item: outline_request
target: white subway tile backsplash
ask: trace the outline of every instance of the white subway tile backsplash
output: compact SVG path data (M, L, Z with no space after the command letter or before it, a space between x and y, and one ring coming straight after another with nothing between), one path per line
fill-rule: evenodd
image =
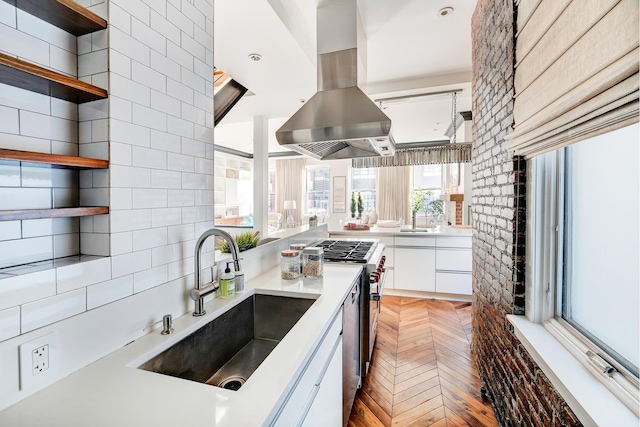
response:
M86 35L78 36L77 39L77 54L80 55L90 52L91 52L91 35L89 34L84 34Z
M194 23L180 11L181 5L180 6L168 4L167 7L167 16L171 17L171 22L180 28L184 32L189 36L193 36Z
M181 0L181 10L184 15L196 25L203 29L206 27L205 18L206 18L204 14L194 6L190 0Z
M100 233L89 233L85 232L85 233L80 234L80 245L83 254L86 254L102 256L107 256L111 255L109 250L110 244L109 235Z
M56 277L55 270L51 269L28 274L23 274L9 278L0 280L0 310L2 310L48 297L56 294Z
M109 144L106 140L102 142L98 142L81 144L78 151L80 156L99 159L108 160L109 158Z
M77 206L79 202L79 188L53 188L53 208L64 208Z
M158 169L167 169L167 152L158 150L139 147L133 147L133 165L137 167L142 167Z
M81 206L109 206L109 190L106 188L89 188L87 189L81 189L79 193L79 202Z
M43 114L50 114L50 101L52 98L41 94L13 86L4 84L0 84L0 105L16 108L22 110L26 110ZM0 123L4 119L3 115L7 114L4 109L0 109ZM2 128L1 123L0 128Z
M112 257L112 265L113 277L115 278L141 271L151 268L151 250L145 250Z
M173 189L177 189L181 188L181 172L176 172L151 169L151 188ZM171 161L169 158L169 164Z
M206 113L213 114L213 99L201 93L194 92L194 107L204 111ZM212 69L209 67L209 74L213 75ZM206 115L204 123L200 123L203 125L206 125Z
M88 102L80 104L78 108L79 114L79 120L83 121L101 119L108 118L108 112L109 100L95 100L97 101Z
M163 246L167 244L167 227L161 227L159 228L155 228L136 231L132 232L133 248L135 252L140 250Z
M167 264L181 259L190 255L184 252L184 248L182 244L178 243L164 246L152 249L152 263L153 267Z
M131 79L131 66L132 60L127 56L115 50L110 50L110 71L117 74L127 78L127 79Z
M54 248L54 258L67 257L67 256L78 255L80 252L80 247L79 234L63 234L53 236Z
M150 89L144 85L140 84L112 72L111 77L111 82L110 93L121 98L146 106L150 106Z
M195 200L194 190L168 190L168 207L194 206Z
M129 296L133 295L134 286L133 283L133 274L122 277L87 287L87 311L95 308Z
M17 10L17 26L18 30L31 35L74 54L76 53L76 36L65 31L22 10Z
M134 274L134 293L137 293L165 283L167 282L167 266L168 265L164 264L157 267L147 270L135 273Z
M133 251L132 234L131 230L130 232L114 233L110 234L111 248L111 255L113 256L128 253Z
M22 110L19 115L20 117L20 134L35 137L52 139L69 142L78 142L78 129L75 121L68 120Z
M2 221L0 224L0 241L4 241L17 239L21 239L21 225L20 221Z
M207 207L182 207L182 224L197 223L207 221Z
M181 218L182 212L181 208L162 208L160 209L152 209L151 215L152 227L163 227L168 226L177 225L182 223Z
M172 153L168 153L168 163L167 168L170 170L174 170L184 172L193 172L195 169L195 162L193 156ZM181 186L176 187L181 189ZM169 187L172 188L177 188L175 187ZM179 179L182 180L182 178Z
M78 63L78 58L76 54L52 45L50 47L50 68L69 76L73 77L77 77Z
M78 156L79 154L78 144L60 141L54 141L56 140L50 142L51 154L57 154L74 156Z
M193 56L188 52L178 45L168 40L167 43L167 58L175 62L188 69L193 70Z
M167 115L164 113L155 109L148 108L137 104L133 104L133 123L142 126L166 132L167 130Z
M205 110L203 110L186 103L181 103L181 116L182 118L192 122L192 123L197 124L204 126L206 123L206 114Z
M214 14L213 4L212 1L208 0L196 0L191 2L198 10L204 14L207 20L208 21L209 21L213 20Z
M5 2L0 4L0 24L3 24L15 28L17 27L16 19L17 9L13 6Z
M205 92L205 79L201 77L193 72L183 67L182 66L181 75L181 82L191 88L196 92L203 93Z
M194 131L195 129L194 139L212 144L214 140L213 125L213 115L207 114L207 122L206 126L201 126L197 124L194 124Z
M75 170L44 167L31 164L23 163L22 172L22 186L27 187L45 187L72 188L78 186L78 174Z
M91 170L90 172L92 176L92 183L94 188L109 187L109 182L110 170Z
M192 156L196 159L203 158L206 156L206 143L187 138L182 137L182 154Z
M133 189L133 209L158 208L162 208L167 207L167 190L163 189Z
M109 215L98 215L91 217L93 220L93 231L97 233L109 233L110 231Z
M62 234L77 233L80 231L79 222L79 218L53 218L52 221L53 234Z
M9 309L0 311L0 342L19 335L20 333L20 307L14 307ZM3 12L2 6L0 4L0 17Z
M172 79L167 79L167 95L168 95L188 104L193 104L194 95L194 91L187 86Z
M205 175L200 174L186 173L182 173L182 188L187 189L206 190L206 179Z
M127 35L131 35L131 14L130 14L113 2L110 2L110 10L109 23L112 28L115 27L117 28Z
M117 210L132 209L132 188L110 188L111 201L110 206L111 211Z
M151 209L140 209L138 210L134 210L114 211L110 213L111 219L111 228L114 233L144 229L151 227Z
M26 220L22 222L22 237L27 238L45 236L53 234L53 219L37 219L35 220Z
M25 333L78 314L86 311L86 288L82 288L74 291L54 296L27 304L23 305L21 311L21 333Z
M49 44L46 42L9 26L0 25L0 50L9 54L28 61L34 62L45 67L49 67Z
M177 118L178 117L168 116L167 119L167 131L170 133L193 139L194 137L194 123L190 121Z
M187 224L181 225L168 227L168 243L176 243L191 240L195 238L194 233L194 224Z
M91 137L92 142L107 141L109 137L109 119L100 119L98 120L94 120L90 123L92 123Z
M111 108L111 118L127 122L132 122L132 102L112 95L110 96Z
M181 115L181 104L180 100L156 91L152 89L151 94L151 105L153 109L171 115L178 117ZM166 130L166 118L164 124Z
M57 293L62 293L111 279L111 258L99 258L94 260L69 265L57 268Z
M19 120L18 109L2 106L0 106L0 132L13 133L19 133L20 126L19 125Z
M192 38L184 34L183 33L181 41L181 48L185 50L189 54L193 57L204 58L206 50L205 47ZM190 67L191 71L194 67Z
M0 161L0 186L5 187L19 187L21 184L21 169L18 162L8 161Z
M209 190L195 190L195 204L198 206L210 206L214 204L214 192Z
M166 37L165 37L150 27L148 21L146 25L134 17L132 20L131 36L145 45L158 52L166 56Z
M102 50L94 51L80 56L78 59L78 66L77 70L78 76L86 76L103 72L107 70L108 62L107 48Z
M150 9L146 4L139 0L112 0L109 4L114 4L121 7L133 16L137 18L149 26ZM113 40L111 43L114 44Z
M117 142L121 142L139 146L150 147L150 132L149 128L142 126L118 120L111 120L111 140Z
M169 281L174 280L179 278L194 273L194 259L195 258L191 257L180 260L168 264L168 268L167 272Z
M64 100L56 98L50 97L51 109L51 115L56 117L65 119L69 120L78 121L78 104Z
M112 166L117 165L132 166L132 150L133 146L128 144L111 141L111 155L110 162Z
M52 207L52 200L51 189L47 188L4 188L0 187L0 210L31 209L48 209Z
M197 157L195 160L195 171L196 173L207 174L212 175L214 171L214 164L213 160L210 160L205 158Z
M102 30L91 33L91 43L92 51L96 51L108 48L108 30Z
M181 32L179 28L165 18L166 16L166 2L157 2L157 1L153 4L161 4L164 8L164 13L160 13L153 11L151 13L151 28L156 31L164 37L169 40L176 44L180 44L180 38ZM169 18L172 19L171 15Z

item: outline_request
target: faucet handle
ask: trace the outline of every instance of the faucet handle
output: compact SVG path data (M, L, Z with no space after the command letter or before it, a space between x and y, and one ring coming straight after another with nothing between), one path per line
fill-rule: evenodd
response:
M209 294L214 292L219 289L219 285L217 281L213 281L200 287L200 289L192 289L190 292L190 298L195 301L197 301L201 298Z

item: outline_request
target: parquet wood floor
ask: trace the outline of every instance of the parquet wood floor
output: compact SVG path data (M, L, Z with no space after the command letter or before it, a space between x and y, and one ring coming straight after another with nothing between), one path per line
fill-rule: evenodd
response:
M349 427L450 426L498 426L489 403L483 401L480 393L481 383L470 355L471 323L471 303L387 296L383 296L380 316L378 320L378 331L369 374L365 380L362 389L358 391L350 417Z

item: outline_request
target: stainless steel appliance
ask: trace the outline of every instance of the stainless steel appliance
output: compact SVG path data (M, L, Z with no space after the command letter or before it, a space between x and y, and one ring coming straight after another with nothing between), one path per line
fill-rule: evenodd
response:
M360 314L361 372L361 377L364 378L368 372L376 336L378 314L380 310L380 298L384 289L385 273L384 265L386 258L383 254L385 246L374 239L328 239L314 245L324 247L324 258L326 263L354 263L363 264L363 272L361 281Z
M350 295L346 298L343 308L343 379L343 426L347 425L356 392L360 385L361 357L361 353L359 337L360 331L360 321L359 317L360 309L360 297L361 281L356 281L351 290Z

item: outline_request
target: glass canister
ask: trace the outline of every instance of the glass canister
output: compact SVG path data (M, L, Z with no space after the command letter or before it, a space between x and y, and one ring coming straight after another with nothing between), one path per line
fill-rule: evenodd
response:
M300 262L300 252L297 250L283 250L281 253L281 277L284 279L295 279L299 278L301 269Z
M319 247L307 247L303 250L302 257L302 275L310 277L319 277L323 274L324 254L323 248Z
M293 243L289 245L289 249L293 250L297 250L302 252L303 250L306 246L306 244L302 243Z

